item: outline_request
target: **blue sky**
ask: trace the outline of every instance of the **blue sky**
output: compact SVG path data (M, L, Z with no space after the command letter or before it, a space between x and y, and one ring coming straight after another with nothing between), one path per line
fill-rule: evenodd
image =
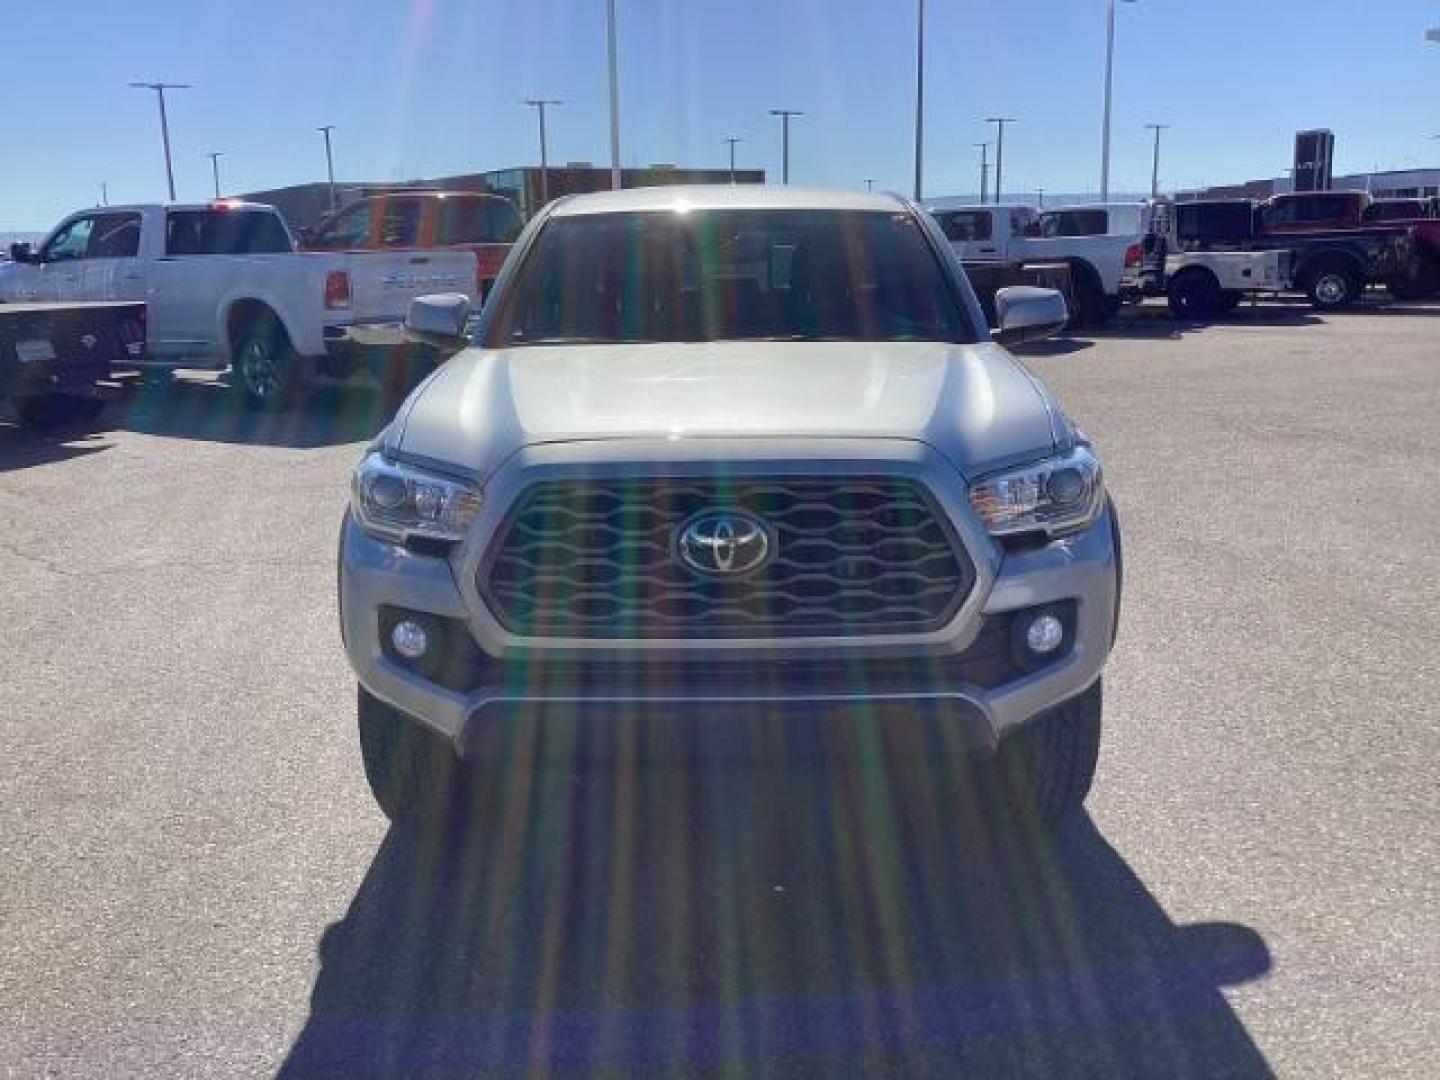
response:
M102 179L113 201L154 200L165 193L153 94L127 88L128 81L160 78L195 84L171 98L171 122L179 195L198 199L211 193L207 150L221 150L226 190L248 190L323 178L323 150L316 124L335 123L337 171L342 180L401 179L530 163L537 155L533 112L517 104L526 95L564 98L551 123L551 160L607 160L602 0L248 0L242 4L213 0L18 0L0 5L0 155L0 229L42 229L66 211L98 201ZM1424 29L1440 24L1440 0L1139 0L1118 10L1113 189L1138 191L1149 186L1149 120L1168 122L1163 180L1178 187L1275 174L1287 164L1294 130L1314 125L1337 131L1337 170L1439 163L1440 46L1425 43ZM779 124L766 114L775 105L806 110L793 129L792 178L797 182L910 189L914 72L914 3L902 0L618 0L625 163L724 164L726 134L739 135L739 162L779 172ZM1020 119L1006 139L1006 186L1082 192L1098 186L1105 0L929 0L926 172L929 196L973 191L984 116L1002 112Z

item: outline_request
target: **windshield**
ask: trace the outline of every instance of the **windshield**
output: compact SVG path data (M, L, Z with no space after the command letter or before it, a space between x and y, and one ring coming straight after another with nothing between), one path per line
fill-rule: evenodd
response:
M953 285L917 221L908 213L867 211L711 210L680 214L664 211L557 217L545 225L486 336L493 348L538 344L740 340L974 341Z

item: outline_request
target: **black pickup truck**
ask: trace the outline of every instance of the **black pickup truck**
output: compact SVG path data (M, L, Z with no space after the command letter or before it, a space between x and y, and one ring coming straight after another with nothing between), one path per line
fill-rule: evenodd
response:
M114 369L124 367L139 359L145 343L133 340L135 327L144 325L145 303L126 302L58 303L0 303L0 421L29 425L75 420L92 420L100 414L110 390L106 385Z
M1330 310L1346 307L1361 297L1368 283L1392 285L1408 278L1417 258L1416 240L1411 229L1387 225L1353 229L1291 229L1279 221L1279 198L1274 206L1246 200L1205 200L1179 203L1174 206L1174 235L1187 250L1236 251L1287 250L1291 252L1294 288L1306 294L1316 308Z

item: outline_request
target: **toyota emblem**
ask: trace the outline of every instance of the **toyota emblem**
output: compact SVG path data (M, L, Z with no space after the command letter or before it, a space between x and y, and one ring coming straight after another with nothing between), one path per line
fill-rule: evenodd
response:
M679 529L676 546L679 557L691 569L706 576L729 577L752 573L765 564L771 554L772 544L768 529L760 519L743 511L706 511L691 518Z

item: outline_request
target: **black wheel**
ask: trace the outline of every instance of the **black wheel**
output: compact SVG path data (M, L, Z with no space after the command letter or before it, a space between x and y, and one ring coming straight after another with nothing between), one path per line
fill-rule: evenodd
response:
M1089 690L1033 720L1001 745L999 761L1005 782L1016 800L1026 809L1048 824L1057 825L1080 809L1092 785L1099 753L1103 699L1102 683L1098 680Z
M1073 269L1070 315L1066 330L1077 330L1099 326L1106 321L1106 297L1098 278L1088 266L1078 266Z
M253 408L272 409L285 407L293 401L300 381L299 362L288 336L276 317L270 311L260 311L248 318L236 338L231 361L232 385L243 397L246 405Z
M462 774L451 746L403 713L376 698L360 686L358 690L357 713L361 754L367 780L378 805L391 821L436 824L444 823L457 803Z
M1221 309L1223 298L1217 280L1207 271L1194 270L1180 273L1171 281L1167 293L1169 308L1174 318L1186 320L1202 320L1213 318Z
M1353 266L1341 259L1332 259L1322 263L1310 274L1306 291L1312 305L1319 310L1337 310L1351 305L1363 294L1365 281Z

